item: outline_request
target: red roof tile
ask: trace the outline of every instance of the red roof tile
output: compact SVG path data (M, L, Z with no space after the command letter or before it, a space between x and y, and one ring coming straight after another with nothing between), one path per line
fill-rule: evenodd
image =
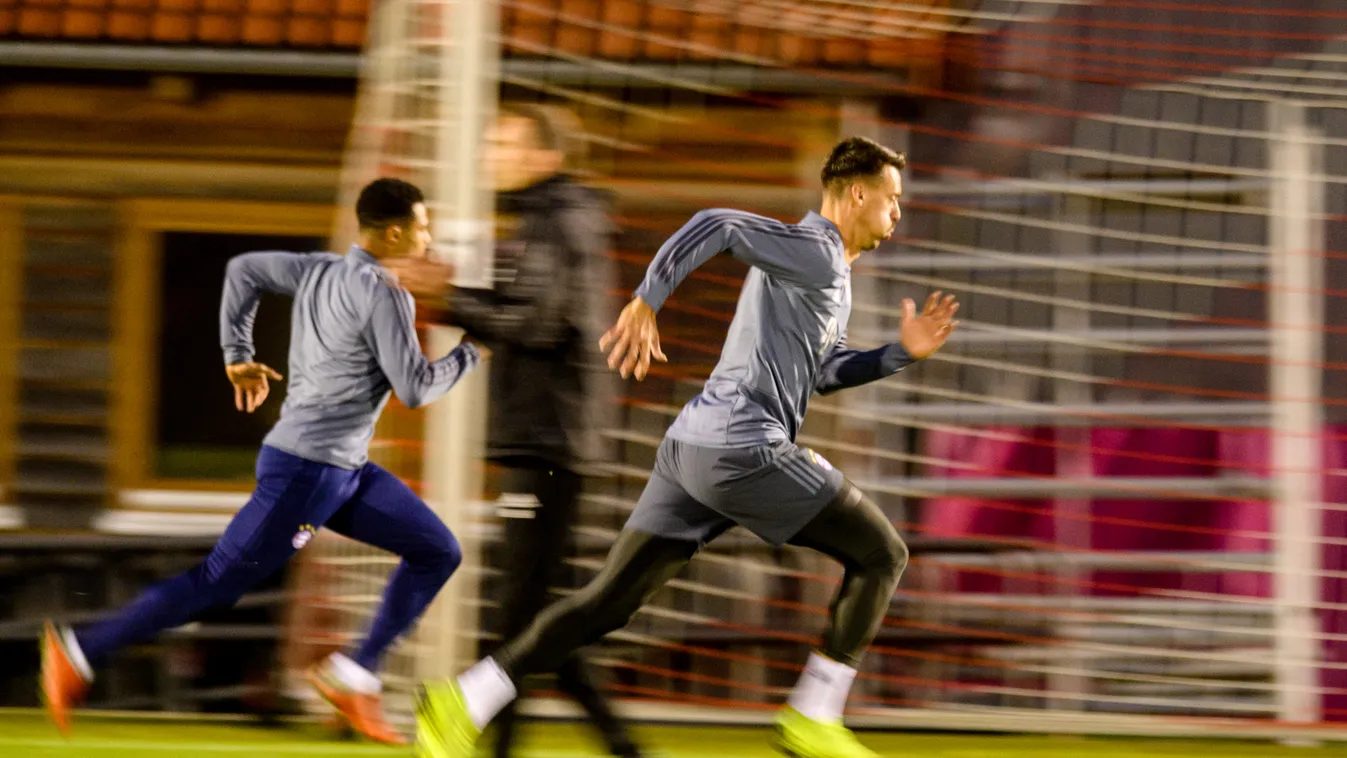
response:
M932 58L940 42L935 34L920 38L896 36L915 31L901 28L902 19L916 16L875 9L869 19L855 17L866 8L851 5L843 15L802 2L797 10L781 12L776 3L760 6L752 0L737 2L703 0L691 11L667 0L501 0L504 54L521 57L546 57L554 53L622 60L759 62L803 66L892 66ZM111 43L142 43L264 48L357 49L363 44L370 0L0 0L0 37ZM893 36L882 37L872 29L883 29ZM933 5L944 0L913 0Z

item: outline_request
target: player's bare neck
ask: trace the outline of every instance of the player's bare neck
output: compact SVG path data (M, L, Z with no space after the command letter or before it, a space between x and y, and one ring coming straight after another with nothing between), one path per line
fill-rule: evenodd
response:
M849 265L859 258L861 251L859 245L854 239L849 230L853 227L852 215L846 206L843 199L825 192L819 215L834 224L841 234L844 248L845 259Z
M369 254L377 260L381 260L389 256L389 252L388 247L376 238L371 238L363 234L358 243L360 248Z

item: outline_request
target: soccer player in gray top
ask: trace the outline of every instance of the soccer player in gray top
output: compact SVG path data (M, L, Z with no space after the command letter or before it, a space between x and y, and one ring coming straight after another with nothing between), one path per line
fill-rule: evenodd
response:
M69 708L81 700L93 680L93 670L117 650L183 624L206 610L233 605L253 585L280 569L322 527L402 556L366 638L349 654L335 654L309 672L310 680L352 728L377 741L399 745L406 741L384 720L377 665L391 643L411 626L461 562L460 546L442 521L404 483L368 459L368 445L391 390L410 408L430 403L446 392L481 360L475 345L465 343L433 363L422 352L416 332L413 299L379 261L424 255L431 238L422 192L406 182L382 178L365 187L356 205L361 241L343 256L327 253L257 252L234 257L228 265L221 304L220 335L226 374L234 387L236 408L251 413L264 401L278 372L253 360L252 326L260 298L265 291L293 296L289 390L278 422L267 436L257 460L257 487L201 565L151 588L111 617L75 631L47 624L42 641L42 689L51 714L62 731L69 729Z
M662 360L655 314L678 283L700 264L724 250L751 265L719 363L701 393L686 405L661 444L649 483L596 578L585 588L550 607L526 630L452 682L427 683L418 697L418 744L427 758L469 758L479 732L516 693L516 683L529 673L551 670L571 652L619 628L705 544L737 523L771 543L809 547L840 561L846 570L820 650L812 653L800 682L777 719L777 748L800 758L866 758L873 755L842 724L842 711L861 655L882 621L907 560L907 548L881 509L817 454L794 444L810 396L877 381L938 350L957 326L955 298L932 293L919 315L912 300L905 300L898 342L869 352L846 348L851 263L891 235L898 221L904 156L864 138L849 138L834 148L821 173L825 191L821 209L794 225L734 210L700 211L659 250L636 294L601 343L621 375L643 379L652 360Z

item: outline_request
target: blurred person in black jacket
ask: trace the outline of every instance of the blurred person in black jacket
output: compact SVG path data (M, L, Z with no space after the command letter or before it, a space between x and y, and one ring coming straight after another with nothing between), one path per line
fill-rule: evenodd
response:
M494 289L445 288L446 270L416 261L396 270L403 285L445 311L444 320L461 327L489 350L490 398L487 457L504 469L499 512L503 517L505 547L510 557L503 567L502 634L507 639L521 632L548 603L549 588L559 580L580 513L581 468L606 457L599 427L616 400L602 385L610 382L597 344L617 308L608 307L616 273L608 250L613 231L602 195L577 183L568 172L577 152L578 123L570 112L546 105L504 107L488 137L485 154L497 188L497 234ZM557 672L559 689L578 701L615 756L633 757L641 755L593 680L587 662L574 655ZM499 716L495 756L508 758L515 737L517 714L512 706Z

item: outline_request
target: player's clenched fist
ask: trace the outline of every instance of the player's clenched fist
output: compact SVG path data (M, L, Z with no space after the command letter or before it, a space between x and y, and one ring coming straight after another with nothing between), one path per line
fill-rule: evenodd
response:
M634 375L638 382L646 377L652 359L667 363L667 358L661 350L655 312L645 301L637 296L622 311L614 327L602 336L599 344L601 349L608 353L608 368L618 370L624 379Z
M383 265L397 277L399 285L405 288L418 300L436 301L446 298L454 272L453 266L433 262L423 258L404 257L384 261Z

